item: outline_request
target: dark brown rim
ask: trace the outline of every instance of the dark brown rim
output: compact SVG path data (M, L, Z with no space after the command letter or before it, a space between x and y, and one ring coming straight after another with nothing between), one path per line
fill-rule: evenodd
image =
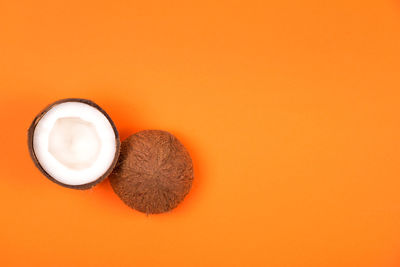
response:
M91 188L105 179L112 171L117 163L120 151L120 143L119 134L114 123L111 119L109 115L99 106L97 104L90 100L78 98L68 98L59 100L49 105L44 109L35 117L28 130L28 147L30 155L36 167L50 180L55 183L68 188L74 189L78 189L83 190ZM97 109L107 118L111 125L113 129L115 134L116 146L116 150L113 162L112 163L109 168L103 175L93 182L81 185L70 185L62 183L55 179L50 175L46 172L40 164L35 154L33 147L33 141L34 131L38 123L43 116L54 106L66 102L78 102L87 104Z

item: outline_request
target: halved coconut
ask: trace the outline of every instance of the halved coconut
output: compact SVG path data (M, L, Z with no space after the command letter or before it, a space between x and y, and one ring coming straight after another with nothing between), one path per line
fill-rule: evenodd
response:
M132 135L122 142L121 149L121 155L115 168L109 177L112 188L125 204L134 209L147 214L156 214L170 211L179 205L189 192L191 188L194 176L192 160L187 150L179 140L173 135L165 131L157 130L145 130Z
M120 149L120 144L119 135L114 124L106 112L91 100L71 98L57 101L46 108L36 116L28 131L28 145L31 157L38 168L47 178L56 183L69 188L80 189L88 189L100 182L110 174L117 162Z

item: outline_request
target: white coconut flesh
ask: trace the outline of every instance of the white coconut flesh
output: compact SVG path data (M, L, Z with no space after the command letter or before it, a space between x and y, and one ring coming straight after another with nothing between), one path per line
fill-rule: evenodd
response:
M84 185L95 181L104 175L113 163L116 150L116 137L112 125L105 115L96 108L81 102L65 102L56 105L46 112L37 124L34 130L33 139L33 149L38 162L47 173L56 180L64 184L71 185Z

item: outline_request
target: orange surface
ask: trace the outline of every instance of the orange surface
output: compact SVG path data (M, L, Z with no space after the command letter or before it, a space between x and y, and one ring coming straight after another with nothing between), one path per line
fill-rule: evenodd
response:
M400 5L397 1L306 0L258 1L4 1L0 2L0 120L2 124L0 165L2 172L0 183L0 266L220 266L391 267L400 266ZM171 131L186 145L193 157L195 166L195 181L192 191L181 205L171 213L148 217L123 205L106 181L89 191L76 191L60 187L44 178L29 159L26 142L26 131L37 112L52 101L67 97L91 98L108 112L116 124L123 138L139 130L156 128Z

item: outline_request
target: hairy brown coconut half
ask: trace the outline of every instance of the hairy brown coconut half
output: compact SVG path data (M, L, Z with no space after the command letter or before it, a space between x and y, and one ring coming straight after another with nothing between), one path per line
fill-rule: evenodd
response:
M130 207L146 214L155 214L169 211L176 207L184 198L190 190L193 179L193 166L191 158L188 152L178 139L168 132L157 130L145 130L132 135L122 142L120 158L114 170L109 178L113 189L118 196Z
M78 189L88 189L99 183L109 175L115 166L117 162L120 150L120 142L118 132L112 120L104 110L92 101L84 99L74 98L70 98L57 101L49 105L35 117L28 131L28 146L31 157L37 168L49 179L58 184L69 188Z

